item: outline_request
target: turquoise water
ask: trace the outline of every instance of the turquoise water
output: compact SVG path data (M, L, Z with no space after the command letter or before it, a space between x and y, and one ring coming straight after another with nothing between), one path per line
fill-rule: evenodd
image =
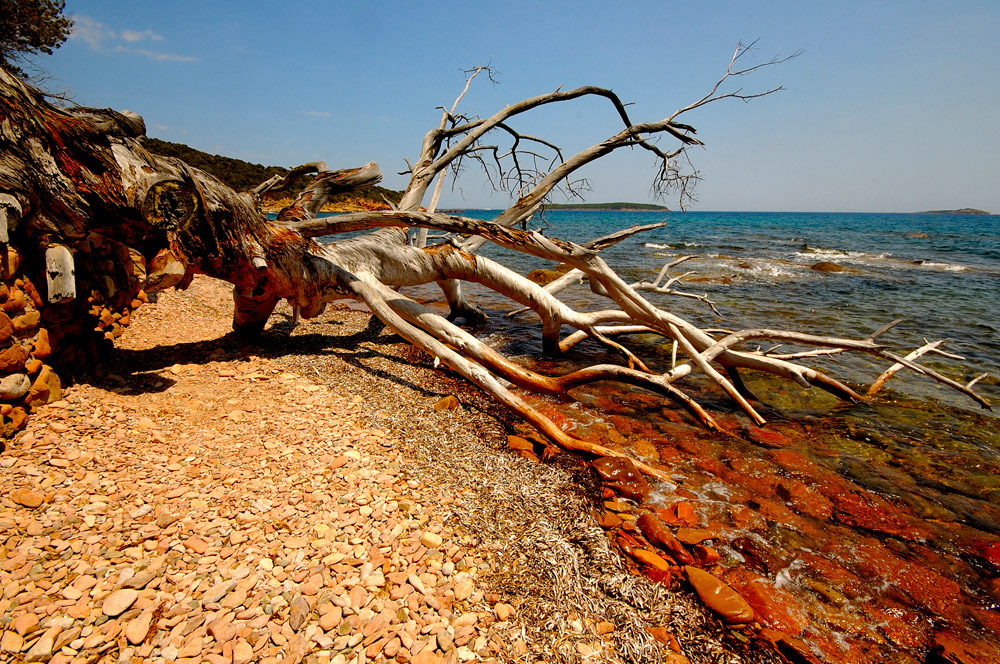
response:
M922 345L924 339L952 339L944 348L967 358L964 364L929 356L929 364L957 380L967 381L986 371L991 376L977 384L981 393L1000 402L1000 216L970 215L694 212L588 212L556 211L545 214L546 225L534 223L552 237L581 241L633 225L665 221L668 226L635 237L601 253L605 260L629 281L652 280L663 263L688 254L696 257L671 273L695 272L680 289L709 295L721 313L721 319L701 303L648 293L648 299L703 326L736 328L767 326L838 336L865 336L895 318L905 321L880 339L905 352ZM928 379L912 376L891 381L890 387L924 398L940 398L958 407L979 408L961 395L952 395ZM872 380L882 370L868 362L847 362L847 377L861 384ZM524 271L547 265L537 259L489 249L482 253L502 257L505 263ZM584 286L569 292L568 297L579 306L597 306L596 300ZM820 273L809 267L824 260L845 267L844 273ZM489 210L465 213L483 219L493 216ZM506 305L484 298L499 311Z

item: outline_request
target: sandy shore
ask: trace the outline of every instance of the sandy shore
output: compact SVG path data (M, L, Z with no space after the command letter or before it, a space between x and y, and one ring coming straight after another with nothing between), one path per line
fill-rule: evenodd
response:
M578 458L564 455L542 466L507 450L505 428L488 399L447 376L393 337L368 328L368 315L341 306L292 330L279 312L262 342L250 344L228 333L231 301L226 284L200 277L187 292L169 292L139 311L105 376L67 388L63 400L46 407L0 458L0 624L0 661L332 662L601 661L750 661L720 645L721 631L695 600L630 574L591 515L601 492ZM458 397L459 408L436 410L433 406L448 394Z

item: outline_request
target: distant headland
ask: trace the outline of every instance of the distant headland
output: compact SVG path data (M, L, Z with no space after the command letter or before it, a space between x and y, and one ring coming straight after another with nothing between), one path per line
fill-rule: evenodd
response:
M545 208L551 210L586 211L602 210L605 211L669 211L668 207L660 205L642 203L622 202L613 202L609 203L595 203L589 204L585 203L567 204L546 204Z
M919 214L953 214L976 215L992 215L992 213L984 210L969 208L960 208L962 209L946 210L933 210L921 212Z

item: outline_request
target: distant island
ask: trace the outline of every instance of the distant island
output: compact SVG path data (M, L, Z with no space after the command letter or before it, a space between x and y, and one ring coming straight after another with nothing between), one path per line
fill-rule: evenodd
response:
M920 214L953 214L976 215L992 215L992 213L987 211L970 208L960 208L962 209L948 210L935 210L920 212Z
M613 202L609 203L597 203L589 204L585 203L573 204L546 204L545 208L551 210L586 211L600 210L613 211L669 211L668 207L660 205L642 203L622 202Z

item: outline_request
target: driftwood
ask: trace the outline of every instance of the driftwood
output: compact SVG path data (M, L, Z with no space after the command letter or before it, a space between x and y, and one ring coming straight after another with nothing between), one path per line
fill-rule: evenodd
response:
M595 381L619 381L672 398L706 428L723 429L708 412L680 388L684 378L698 371L711 378L758 426L765 423L739 378L742 370L762 371L857 402L864 398L840 381L796 360L817 353L860 352L889 360L945 383L989 407L973 390L891 352L873 339L850 340L763 328L715 335L651 303L641 290L707 299L671 289L678 277L662 283L667 268L651 283L628 284L599 257L599 250L632 230L584 246L520 229L558 186L571 187L578 169L621 148L639 148L652 154L658 165L655 187L687 196L695 174L681 171L687 147L702 144L678 117L724 98L748 99L762 95L720 91L729 78L755 70L736 67L745 51L739 49L726 73L708 95L659 121L635 123L614 91L596 87L558 90L510 105L486 119L455 115L455 105L424 138L417 158L411 161L409 183L397 208L318 218L322 205L334 194L380 181L377 165L331 171L321 162L304 165L247 193L238 193L181 161L148 153L143 147L143 120L133 114L91 109L60 110L48 105L36 91L0 71L2 139L0 158L0 229L45 256L51 300L73 298L73 244L93 232L132 247L145 265L147 290L187 284L195 273L203 273L233 283L235 330L252 334L263 329L278 302L286 299L303 319L319 315L328 302L347 297L362 301L393 331L476 385L566 449L604 456L620 454L595 442L575 439L525 402L511 387L558 395ZM463 295L462 282L480 283L534 313L541 320L544 353L560 353L587 337L623 353L628 366L595 365L565 376L543 376L519 366L454 322L479 320L483 313ZM568 103L585 96L606 100L621 122L620 131L576 154L541 162L537 152L554 145L519 133L512 123L522 115L543 106ZM437 194L422 208L432 186L468 162L483 165L498 185L516 192L518 200L492 220L481 221L435 212ZM584 313L566 306L552 291L475 252L486 241L569 267L573 278L587 277L593 290L608 299L608 309ZM652 373L632 349L611 338L642 331L663 335L684 358L662 374ZM309 171L317 175L273 222L262 213L259 195ZM440 285L451 309L446 318L398 293L398 287L434 283ZM784 357L747 348L748 342L761 340L812 346L818 350ZM369 233L321 246L311 238L361 230ZM448 234L448 240L425 246L427 236L417 228ZM485 141L494 136L506 137L511 146L503 150ZM677 141L673 150L662 149L656 139ZM660 475L656 469L640 464L645 473ZM563 325L578 331L564 338Z

